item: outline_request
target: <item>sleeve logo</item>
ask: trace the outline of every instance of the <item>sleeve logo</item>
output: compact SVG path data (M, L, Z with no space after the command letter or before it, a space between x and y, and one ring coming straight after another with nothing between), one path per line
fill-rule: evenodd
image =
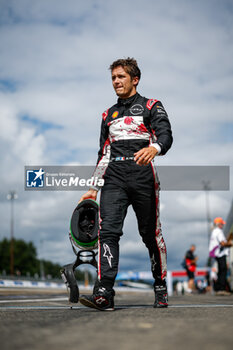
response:
M108 115L108 113L109 109L107 109L102 115L103 120L105 121Z
M146 106L150 111L152 109L153 105L157 102L159 101L155 99L149 99L147 102Z

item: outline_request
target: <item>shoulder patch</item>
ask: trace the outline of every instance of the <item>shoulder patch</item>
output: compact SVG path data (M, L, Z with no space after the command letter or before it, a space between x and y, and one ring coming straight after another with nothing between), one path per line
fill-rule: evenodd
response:
M150 111L152 109L153 105L157 102L159 101L155 99L149 99L147 102L146 106Z
M108 115L109 109L107 109L102 115L103 120L105 121L105 119L106 119Z

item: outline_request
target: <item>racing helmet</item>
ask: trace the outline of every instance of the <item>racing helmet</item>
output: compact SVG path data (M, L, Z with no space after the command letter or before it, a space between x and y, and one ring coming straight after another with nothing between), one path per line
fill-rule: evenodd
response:
M98 203L91 199L87 199L80 202L75 209L72 215L70 223L70 236L72 243L79 248L83 250L92 250L97 248L98 240L99 214L98 216L99 207Z

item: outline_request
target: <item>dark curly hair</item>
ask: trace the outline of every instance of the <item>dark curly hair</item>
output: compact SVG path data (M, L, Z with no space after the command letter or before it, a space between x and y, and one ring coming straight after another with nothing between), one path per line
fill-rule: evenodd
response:
M109 68L111 71L117 67L122 66L125 70L131 77L131 78L138 77L139 81L140 80L141 74L141 72L138 66L137 61L133 58L127 57L129 58L123 59L119 59L115 61L111 64Z

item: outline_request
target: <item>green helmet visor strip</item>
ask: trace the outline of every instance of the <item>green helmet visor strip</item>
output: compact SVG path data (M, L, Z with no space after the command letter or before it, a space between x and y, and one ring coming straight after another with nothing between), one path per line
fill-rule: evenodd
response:
M97 244L98 238L98 237L94 240L91 242L85 243L81 242L74 237L71 226L71 220L70 223L70 231L72 238L76 244L81 246L84 247L90 247L95 246L96 242ZM99 207L98 203L95 201L91 199L88 200L90 200L97 204L97 207Z

